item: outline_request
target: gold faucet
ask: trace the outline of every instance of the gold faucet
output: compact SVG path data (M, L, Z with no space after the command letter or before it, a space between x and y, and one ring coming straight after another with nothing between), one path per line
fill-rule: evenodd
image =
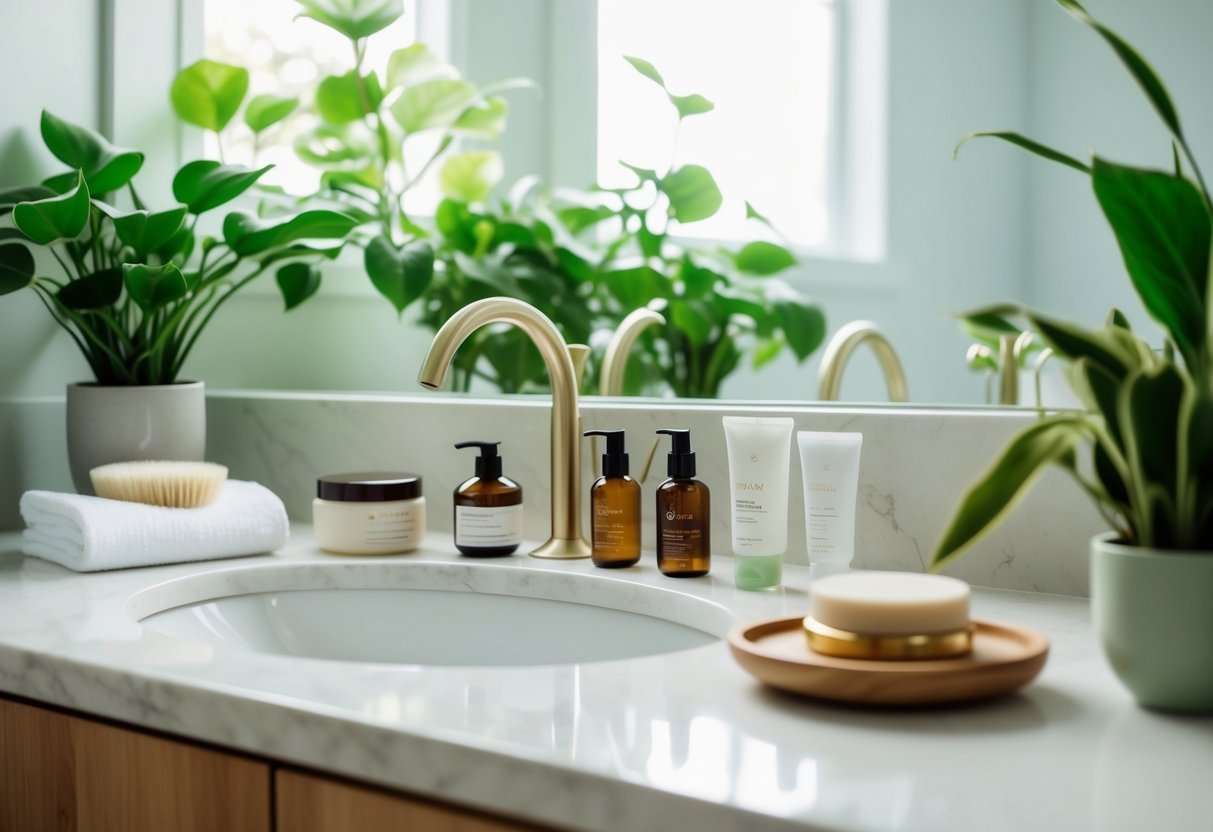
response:
M639 335L646 329L653 326L666 324L666 319L658 313L646 308L641 308L633 311L624 318L615 331L606 349L600 375L600 396L615 396L622 395L627 362L632 348Z
M521 328L538 348L548 370L552 391L551 445L551 535L548 541L530 553L532 557L569 559L590 557L591 549L580 530L580 447L581 439L577 384L573 361L564 340L551 320L533 306L513 298L495 297L473 302L453 314L437 332L422 363L417 381L424 387L435 390L442 386L450 364L458 348L473 332L490 323L509 323Z
M903 368L891 343L874 322L857 319L840 328L826 346L819 368L819 386L818 399L825 401L837 401L840 392L844 369L853 351L862 343L868 342L877 358L885 378L889 400L893 402L908 402L908 391Z

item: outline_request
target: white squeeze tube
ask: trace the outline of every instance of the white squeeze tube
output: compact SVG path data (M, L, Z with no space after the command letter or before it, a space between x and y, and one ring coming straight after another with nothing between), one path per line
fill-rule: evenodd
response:
M848 570L854 556L854 545L859 466L863 434L801 431L796 434L800 452L805 504L807 549L811 570L811 577Z
M762 589L780 586L782 575L782 559L787 547L787 516L791 450L790 443L794 420L790 418L726 417L722 419L726 437L730 477L732 545L736 586L743 589Z

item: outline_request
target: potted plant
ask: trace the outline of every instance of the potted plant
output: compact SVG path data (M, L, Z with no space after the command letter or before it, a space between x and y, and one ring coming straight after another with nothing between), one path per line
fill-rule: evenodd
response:
M46 147L70 169L37 185L0 192L0 217L9 216L12 225L0 229L0 296L26 288L37 296L54 320L69 334L88 363L95 380L68 386L68 446L74 484L81 493L92 493L88 472L98 464L136 459L201 459L205 449L205 408L202 382L181 382L178 377L198 338L219 308L236 292L275 265L278 284L289 308L305 299L319 280L316 262L337 255L341 243L313 247L306 241L343 239L356 221L337 211L315 210L290 215L258 216L239 210L225 215L217 238L199 232L199 219L243 194L267 171L203 160L186 163L172 179L173 204L149 209L132 183L144 160L142 152L114 146L101 135L43 111L40 131Z
M972 135L998 137L1090 177L1096 198L1113 230L1131 280L1149 315L1165 329L1167 343L1160 352L1130 330L1125 317L1114 309L1101 329L1089 329L1037 312L1006 306L979 311L991 315L1022 314L1055 353L1069 362L1069 382L1088 410L1047 416L1017 435L985 474L968 490L933 553L932 569L946 565L1007 514L1048 464L1057 464L1070 473L1103 513L1114 530L1091 541L1092 601L1096 626L1112 668L1142 706L1193 712L1213 712L1213 364L1210 195L1165 86L1138 53L1073 0L1057 1L1110 45L1145 93L1173 139L1170 170L1149 170L1120 165L1094 155L1090 164L1008 131Z

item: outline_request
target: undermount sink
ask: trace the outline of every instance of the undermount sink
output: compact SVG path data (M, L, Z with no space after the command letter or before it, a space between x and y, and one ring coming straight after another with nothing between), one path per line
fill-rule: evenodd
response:
M532 569L516 565L417 562L341 563L304 562L231 569L177 579L144 590L130 599L130 611L146 630L176 639L231 650L320 659L413 665L482 666L569 664L635 658L695 648L716 642L732 623L732 615L720 605L679 592L614 578Z

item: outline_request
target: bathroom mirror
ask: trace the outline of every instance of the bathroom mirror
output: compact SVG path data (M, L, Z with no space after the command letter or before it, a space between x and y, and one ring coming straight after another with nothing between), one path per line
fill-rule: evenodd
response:
M781 284L817 305L826 319L821 339L804 335L814 320L794 316L759 337L742 334L714 389L721 398L754 402L816 401L824 343L849 321L871 320L886 334L904 367L911 404L977 407L998 398L998 379L965 361L972 341L953 314L994 301L1018 301L1094 324L1116 305L1143 331L1151 331L1086 179L998 142L972 142L954 159L958 138L975 129L1014 129L1081 157L1092 149L1120 161L1168 167L1172 151L1142 97L1106 46L1049 0L971 3L966 0L573 0L412 0L401 20L369 40L364 65L385 72L391 52L418 39L482 89L497 82L509 108L508 127L496 142L467 145L497 150L504 163L498 193L510 199L512 184L533 174L550 188L627 187L638 176L617 160L658 173L698 164L711 171L721 195L720 208L701 221L672 224L672 240L687 250L737 266L745 243L766 240L794 253L795 265L759 257L744 280L769 286L768 301L778 304ZM250 93L299 93L306 111L322 77L349 70L348 43L312 20L297 20L295 1L190 0L154 20L126 4L107 4L106 21L91 2L73 0L67 29L20 5L0 11L0 70L27 79L0 116L0 188L60 170L37 140L38 113L44 107L106 131L116 142L148 150L144 189L154 204L171 202L167 183L179 162L218 151L200 132L172 122L167 93L177 69L204 55L250 68ZM215 387L410 392L433 331L419 322L420 302L399 315L369 284L358 256L349 253L327 269L318 295L287 314L271 278L230 303L205 333L185 371ZM1213 107L1204 89L1213 65L1204 34L1213 30L1213 6L1198 0L1162 0L1147 6L1125 0L1091 0L1092 10L1143 52L1172 93L1197 157L1213 158ZM87 377L87 368L32 296L0 297L0 395L58 394L66 381ZM272 182L290 188L294 177L314 176L293 149L305 127L288 122L258 139L256 162L277 164ZM888 394L876 358L864 344L847 364L838 397L849 402L885 402ZM222 137L231 161L252 161L252 140L235 125ZM439 182L425 181L410 198L420 218L441 199ZM75 58L29 72L28 65L51 42ZM1041 378L1046 403L1065 402L1054 366ZM813 344L811 355L799 362L781 325ZM497 388L472 374L467 384L478 396L495 395ZM1035 404L1030 373L1020 380L1021 403ZM79 84L80 67L94 67L103 84ZM672 392L659 372L646 389L660 396ZM697 324L679 313L681 330L694 337ZM636 351L652 350L651 333L637 341ZM598 332L592 343L601 352L610 333ZM500 352L494 362L532 360ZM137 43L140 62L126 59Z

